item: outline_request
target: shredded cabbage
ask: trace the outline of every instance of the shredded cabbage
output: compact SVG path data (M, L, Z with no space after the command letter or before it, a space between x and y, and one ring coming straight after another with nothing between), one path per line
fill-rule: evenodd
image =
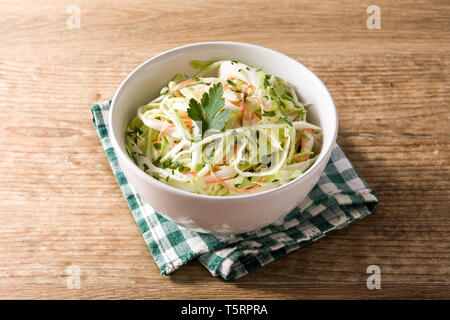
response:
M288 83L278 77L263 72L262 68L256 69L236 61L222 60L214 62L192 61L191 66L203 69L193 77L178 75L161 90L160 96L138 109L137 114L129 123L126 132L126 148L129 155L141 169L156 179L175 187L194 193L216 196L232 196L255 193L273 189L297 178L309 169L316 160L320 151L322 137L321 128L307 121L307 107ZM230 109L231 112L222 131L203 134L198 122L187 116L191 98L200 102L204 93L219 82L223 88L223 97L225 101L221 110ZM217 76L210 76L215 71Z

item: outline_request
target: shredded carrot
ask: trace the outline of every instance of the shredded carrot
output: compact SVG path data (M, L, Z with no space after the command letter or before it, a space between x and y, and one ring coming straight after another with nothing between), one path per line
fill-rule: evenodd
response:
M221 164L217 163L212 167L212 170L216 169L216 168ZM206 177L207 176L211 175L211 171L208 171L204 176Z
M184 174L188 174L197 175L198 172L194 171L185 171L180 173Z
M179 83L172 87L169 91L171 93L175 92L185 86L195 81L193 80L195 79L189 79L184 81L183 81Z
M249 121L252 126L253 124L253 122L249 115L247 110L245 106L245 92L249 89L253 87L252 85L248 85L247 87L242 90L241 95L241 101L240 103L241 109L243 113L245 118Z
M208 179L210 180L206 180L205 183L208 184L217 182L217 180L215 179ZM234 178L232 177L227 177L225 178L221 178L222 182L223 181L229 180Z
M242 92L246 92L248 89L253 88L254 88L254 86L250 84L242 90L244 91Z
M173 124L169 124L161 130L159 134L156 142L159 143L163 135L166 130L172 127L174 127L174 125Z
M179 116L182 120L183 118L183 121L185 125L188 129L191 127L192 127L192 122L193 122L192 120L189 116L185 115L181 115Z
M212 165L212 169L216 169L220 164L221 163L216 163L213 167ZM209 176L211 173L209 170L208 173L205 174L205 176Z
M229 190L234 192L241 193L247 193L252 191L259 187L261 185L257 184L251 188L245 189L240 189L230 186L224 182L224 180L220 178L214 173L213 169L211 169L210 172L216 181L218 183ZM259 182L260 183L262 183L265 179L267 177L262 177Z
M298 157L293 159L297 162L302 162L308 160L310 155L308 154L302 157Z
M236 106L240 106L240 102L238 101L227 100L229 101L229 102Z
M306 137L302 136L300 138L302 147L301 148L301 152L304 152L305 150L308 139ZM308 160L310 156L308 153L307 155L300 157L295 158L293 159L297 162L300 162ZM313 133L311 129L310 128L306 128L301 131L304 133L308 133L312 135Z
M306 146L308 139L306 137L302 136L301 137L302 148L301 150L302 152L305 151ZM311 135L313 134L312 130L310 128L306 128L302 130L303 133L307 133Z
M184 120L185 127L186 126L189 130L190 126L191 128L193 123L192 121L193 120Z

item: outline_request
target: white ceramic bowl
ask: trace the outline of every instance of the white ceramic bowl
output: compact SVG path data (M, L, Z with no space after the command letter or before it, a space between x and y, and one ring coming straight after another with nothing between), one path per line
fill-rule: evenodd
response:
M287 214L303 200L317 182L327 163L336 140L338 124L336 110L331 96L325 86L315 74L294 59L273 50L250 44L233 42L204 42L179 47L158 55L148 60L135 69L122 83L115 94L110 111L109 124L111 141L121 167L129 181L148 204L165 217L183 226L202 232L221 234L239 233L258 229L271 223ZM315 105L309 110L313 123L323 128L324 138L321 152L317 161L306 173L289 183L275 189L255 194L230 197L207 196L190 193L167 185L153 178L142 171L127 154L125 147L125 132L129 120L136 115L138 107L158 96L160 90L177 73L193 75L197 72L188 63L192 60L212 61L222 59L238 60L253 67L263 66L266 73L277 75L290 83L306 102Z

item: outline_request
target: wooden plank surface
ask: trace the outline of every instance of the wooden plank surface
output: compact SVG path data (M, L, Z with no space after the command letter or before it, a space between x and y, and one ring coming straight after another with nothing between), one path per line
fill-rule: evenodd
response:
M450 298L450 248L450 96L449 92L450 6L449 1L342 1L193 1L23 1L3 0L0 4L0 208L0 298L226 298L267 298L286 299L321 298ZM314 71L327 85L336 102L340 122L339 143L360 173L377 192L380 202L374 214L307 247L301 249L237 281L227 282L214 278L197 262L190 263L170 277L160 276L116 183L91 122L90 104L111 98L123 78L139 64L157 53L187 43L214 40L244 41L272 48L292 56ZM377 4L381 10L381 30L366 29L367 6ZM381 290L368 290L366 268L373 263L381 268ZM81 29L67 29L67 8L73 5L80 7ZM67 289L67 269L71 266L80 267L81 289Z

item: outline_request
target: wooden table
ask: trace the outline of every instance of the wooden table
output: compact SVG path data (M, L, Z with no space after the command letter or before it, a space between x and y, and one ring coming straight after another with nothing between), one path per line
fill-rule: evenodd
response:
M449 93L450 5L448 1L286 1L107 1L23 1L3 0L0 5L0 240L0 298L103 298L226 298L298 299L312 298L450 298L450 252L449 248L450 216L450 118ZM213 277L197 262L190 263L170 277L161 276L141 236L111 171L91 121L90 104L111 98L123 78L139 64L155 54L183 44L215 40L245 41L279 50L302 62L324 81L334 98L338 109L340 124L338 141L359 172L378 193L380 203L373 215L236 281L228 282ZM367 290L368 265L378 265L381 269L381 290ZM367 29L367 6L374 4L381 8L381 29ZM81 271L81 289L67 288L68 273ZM80 8L80 29L76 28L77 8Z

